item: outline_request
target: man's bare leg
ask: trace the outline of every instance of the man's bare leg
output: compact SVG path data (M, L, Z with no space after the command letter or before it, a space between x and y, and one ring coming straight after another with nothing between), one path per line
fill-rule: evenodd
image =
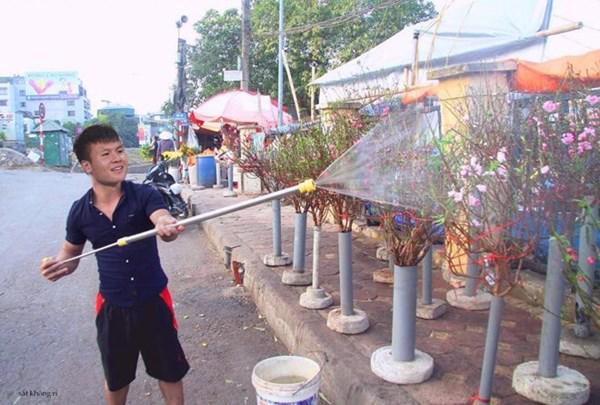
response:
M174 383L171 383L159 380L159 386L164 397L166 405L184 405L184 400L183 387L182 380Z
M126 386L116 391L110 391L106 383L105 384L104 389L105 393L106 405L125 405L128 393L129 385Z

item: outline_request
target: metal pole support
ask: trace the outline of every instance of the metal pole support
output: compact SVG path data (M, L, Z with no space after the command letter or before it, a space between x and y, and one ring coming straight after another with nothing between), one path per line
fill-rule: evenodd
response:
M547 269L545 284L544 303L544 311L538 358L539 362L539 366L538 371L540 376L548 378L553 378L557 376L560 337L561 327L560 314L564 299L564 295L565 283L562 272L564 267L564 261L560 250L559 243L556 239L550 237L549 246L549 251Z
M392 338L392 357L394 361L399 361L406 362L415 360L416 326L416 311L417 271L416 266L404 267L395 265L394 270L393 311Z
M281 232L281 201L278 199L272 201L273 221L273 254L276 258L282 255Z
M216 179L216 183L214 187L217 188L221 188L222 186L221 172L220 168L220 164L218 159L215 159L215 163Z
M468 297L474 297L476 294L477 281L479 274L479 269L476 260L477 258L472 254L468 254L467 269L467 278L465 284L465 288L464 295Z
M432 253L432 247L430 247L424 258L422 266L422 297L421 301L423 305L431 305L433 301L432 300L432 266L433 262Z
M505 303L503 297L493 296L491 302L486 335L485 348L482 367L478 397L483 400L489 400L492 393L492 388L496 358L501 327L501 321Z
M292 270L299 272L304 272L305 267L306 241L307 215L306 211L301 213L296 213L295 217L294 238L293 263Z
M315 226L313 232L313 261L312 286L315 290L319 288L319 273L320 239L321 231L320 226Z
M340 296L342 315L346 316L350 316L354 314L353 301L352 268L352 232L338 232L338 248L340 280Z
M227 169L228 190L232 192L233 192L233 177L234 175L233 166L234 165L230 164Z
M586 338L592 335L591 326L591 319L585 312L586 304L590 299L592 295L595 278L595 269L596 259L595 255L596 247L596 232L594 224L598 217L598 206L591 208L589 212L584 217L584 222L580 229L578 256L578 266L583 273L584 277L578 277L578 290L576 296L576 323L573 330L574 335L580 338ZM590 257L595 260L588 261ZM589 200L590 204L593 201Z

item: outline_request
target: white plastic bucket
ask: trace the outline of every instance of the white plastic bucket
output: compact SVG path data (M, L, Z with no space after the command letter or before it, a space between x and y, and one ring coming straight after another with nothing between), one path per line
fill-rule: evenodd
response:
M190 185L195 186L199 185L198 184L198 182L197 169L195 165L191 166L189 166L189 175Z
M257 405L317 405L319 400L320 366L314 361L307 358L296 356L279 356L266 359L255 365L252 374L252 382L257 394Z

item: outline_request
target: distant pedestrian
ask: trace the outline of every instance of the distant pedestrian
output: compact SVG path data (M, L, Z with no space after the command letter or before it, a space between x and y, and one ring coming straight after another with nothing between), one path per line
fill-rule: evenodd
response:
M176 151L176 146L171 133L167 131L162 131L159 135L159 139L158 143L157 154L158 159L162 160L165 158L161 155L167 151Z
M156 164L159 159L158 151L159 139L157 135L153 136L151 145L152 159L153 165L157 165Z

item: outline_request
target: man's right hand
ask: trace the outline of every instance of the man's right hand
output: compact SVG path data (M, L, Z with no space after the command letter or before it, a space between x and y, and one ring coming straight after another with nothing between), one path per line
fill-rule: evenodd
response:
M41 274L48 280L53 282L58 280L61 278L74 272L78 264L78 261L75 261L62 264L61 261L53 257L46 257L42 259L40 266Z
M54 282L67 275L73 273L79 264L79 260L72 261L67 263L61 263L63 260L80 255L83 251L84 245L75 245L67 241L64 241L62 248L57 257L46 257L42 259L40 266L40 271L43 276L50 281Z

